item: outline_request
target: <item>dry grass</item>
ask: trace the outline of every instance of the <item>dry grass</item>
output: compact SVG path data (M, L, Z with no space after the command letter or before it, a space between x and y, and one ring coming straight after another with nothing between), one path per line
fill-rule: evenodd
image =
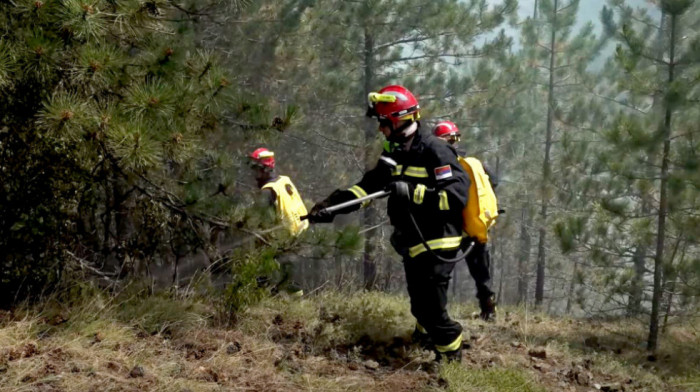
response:
M477 320L462 320L463 325L469 325L472 348L467 357L467 368L498 368L527 370L531 378L548 390L588 391L597 386L622 391L700 391L700 335L697 326L690 321L680 322L671 328L661 337L659 349L652 358L645 349L647 326L637 320L623 319L601 320L583 320L567 318L556 318L518 308L501 311L500 318L494 323L487 323ZM464 318L477 309L469 307L454 307L452 313ZM546 352L546 358L533 357L530 352Z
M201 301L166 296L114 298L100 294L83 303L70 305L52 304L42 309L0 314L0 391L312 391L423 391L430 390L473 391L591 391L596 385L621 387L626 391L699 391L700 340L694 328L680 325L668 331L654 363L639 345L645 333L643 326L627 320L607 321L585 321L548 317L514 309L493 324L471 319L472 306L455 307L452 312L465 326L471 348L465 351L463 364L443 367L438 376L423 372L432 357L406 342L413 325L406 299L376 293L345 295L330 293L300 300L271 298L248 310L234 328L217 327L212 321L216 312ZM544 348L546 358L532 358L530 350Z
M0 326L0 391L233 391L378 391L421 390L435 380L423 372L364 365L362 353L343 352L361 332L339 327L336 317L344 318L358 309L340 307L343 297L308 300L270 299L249 310L235 329L218 328L207 323L216 312L196 301L163 297L132 298L121 302L102 297L73 307L48 306L40 312L5 314ZM324 304L326 310L332 301L348 315L320 312L319 304ZM369 301L381 302L373 293L365 297L359 296L354 303L358 306ZM339 352L334 351L335 359L329 359L331 345L337 343ZM345 327L357 327L359 322L347 322ZM387 301L389 309L395 302Z

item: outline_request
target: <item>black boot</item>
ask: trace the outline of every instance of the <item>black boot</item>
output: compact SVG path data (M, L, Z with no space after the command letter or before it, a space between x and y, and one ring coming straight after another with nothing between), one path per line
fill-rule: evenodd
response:
M412 334L411 339L412 343L418 344L421 348L429 350L434 350L434 345L429 335L420 331L416 328Z
M462 352L461 348L456 350L452 351L443 352L435 351L436 357L436 362L441 363L446 363L455 362L462 363Z
M496 303L494 294L479 300L481 310L480 317L482 320L489 321L494 321L496 314Z

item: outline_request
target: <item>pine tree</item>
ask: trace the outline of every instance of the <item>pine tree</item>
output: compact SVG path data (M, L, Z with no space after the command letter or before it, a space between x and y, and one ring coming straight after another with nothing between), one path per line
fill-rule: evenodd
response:
M593 91L596 98L605 104L595 144L585 159L590 177L580 191L588 200L589 206L557 228L560 237L569 249L577 247L589 256L588 286L595 290L588 300L602 299L596 308L606 311L624 310L631 315L651 312L648 347L653 350L656 344L662 305L668 316L675 307L678 313L694 311L687 306L697 300L697 279L687 255L697 251L696 214L690 212L697 204L697 175L695 171L698 150L690 123L697 118L697 111L692 109L697 81L697 57L690 54L697 43L697 33L691 33L683 40L678 40L679 28L697 23L691 15L698 10L689 3L662 3L655 13L632 8L617 0L602 12L605 29L615 35L619 42L615 55L601 74L601 81ZM649 287L648 270L654 271L653 284ZM678 279L679 270L687 271L687 279ZM674 19L668 10L681 11ZM652 268L646 260L655 260Z
M647 349L655 350L658 343L659 321L665 282L675 279L672 272L677 246L687 241L693 244L697 241L685 235L697 231L685 225L687 221L697 219L694 214L686 215L687 209L696 206L697 175L692 168L696 166L698 148L691 135L696 132L687 126L697 118L691 104L696 97L698 64L697 51L699 38L691 26L697 25L698 6L693 0L669 0L660 2L658 8L662 15L663 24L655 25L647 15L637 15L635 11L620 2L611 3L619 16L617 27L609 20L609 28L617 28L620 43L617 48L616 59L625 72L625 78L620 81L619 93L627 94L633 103L645 100L653 105L642 115L622 115L609 134L610 141L618 148L625 145L633 151L642 151L646 159L642 158L641 171L619 164L615 168L630 179L640 179L640 185L649 190L657 202L654 207L656 219L653 284ZM659 29L664 44L659 46L654 42L654 28ZM644 201L637 206L644 211L649 207ZM668 240L672 236L677 238L676 245L670 245ZM689 26L691 34L684 37L684 32ZM634 23L637 19L648 23Z
M531 60L534 71L534 82L544 86L542 101L544 105L544 155L541 172L539 202L540 203L535 292L535 304L540 307L544 300L548 222L550 222L551 207L555 194L555 189L561 188L560 179L553 170L553 147L558 137L564 137L569 129L575 129L577 122L570 114L577 111L580 100L571 99L581 89L586 73L586 68L598 53L604 42L593 35L593 28L590 23L572 36L579 4L577 0L568 1L558 0L543 0L538 2L537 18L528 20L523 29L523 37L526 54Z
M499 203L506 211L489 234L492 248L492 288L499 293L498 298L499 303L526 301L526 287L530 250L529 241L531 198L526 195L536 179L532 174L538 171L530 152L536 147L534 134L539 117L531 99L530 69L521 53L512 53L508 50L500 53L493 53L485 59L480 60L472 67L465 66L473 85L464 106L466 110L456 117L451 117L460 127L462 135L460 146L470 156L475 156L490 164L491 168L497 172L501 184L496 190ZM504 286L504 280L518 280L518 287L512 295L508 286ZM518 244L513 243L516 236Z
M175 237L202 247L201 226L186 224L171 232L167 222L180 220L226 226L225 219L212 218L204 206L188 201L187 186L177 181L200 168L216 145L210 137L217 132L220 113L229 98L231 78L218 67L215 54L197 50L188 30L170 21L193 12L195 6L208 7L214 3L162 1L19 1L0 4L0 89L2 176L2 239L0 243L4 257L0 279L11 294L39 289L44 281L59 279L67 255L81 263L108 257L116 260L122 273L136 267L135 261L164 253L163 244ZM28 275L32 284L21 284Z

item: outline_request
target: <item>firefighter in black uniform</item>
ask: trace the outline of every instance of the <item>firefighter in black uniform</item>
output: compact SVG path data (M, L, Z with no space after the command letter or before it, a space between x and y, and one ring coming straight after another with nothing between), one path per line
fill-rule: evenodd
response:
M366 173L360 182L346 190L337 190L311 210L309 216L310 222L331 222L335 214L351 212L361 207L356 205L333 213L326 211L326 207L354 199L385 189L391 190L388 202L388 214L395 229L390 242L403 259L412 314L417 318L416 333L428 335L434 346L437 360L461 360L462 326L450 318L446 309L449 280L456 261L463 259L464 255L461 249L463 221L462 214L468 196L469 178L458 162L455 148L430 135L419 133L419 105L413 94L402 86L392 85L370 94L368 115L379 119L379 129L389 141L375 168Z
M476 287L477 291L476 295L481 309L480 317L484 320L492 320L495 315L496 307L495 294L492 290L489 283L491 278L489 269L490 267L490 255L488 247L486 243L481 243L475 238L470 238L464 243L475 243L470 252L466 255L465 260ZM456 143L460 141L461 135L457 126L453 122L444 120L436 124L432 131L433 135L447 142L456 148ZM483 163L484 170L489 177L489 182L494 190L498 185L498 176L489 167L486 163ZM463 151L457 150L457 153L462 156L466 156Z

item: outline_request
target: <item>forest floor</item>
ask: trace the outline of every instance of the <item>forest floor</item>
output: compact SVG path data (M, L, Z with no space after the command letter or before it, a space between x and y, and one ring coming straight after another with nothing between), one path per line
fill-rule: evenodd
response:
M644 350L645 328L641 322L630 320L586 320L550 317L520 308L500 310L497 321L488 323L473 318L474 305L453 306L450 313L466 327L462 362L431 369L432 354L409 342L413 325L406 298L377 293L351 294L325 293L299 299L269 298L241 313L233 326L224 327L213 305L183 297L151 296L111 297L97 293L88 301L71 304L61 301L47 301L40 309L34 308L0 313L0 391L178 391L488 391L700 391L700 326L689 323L669 325L661 339L661 347L654 357Z

